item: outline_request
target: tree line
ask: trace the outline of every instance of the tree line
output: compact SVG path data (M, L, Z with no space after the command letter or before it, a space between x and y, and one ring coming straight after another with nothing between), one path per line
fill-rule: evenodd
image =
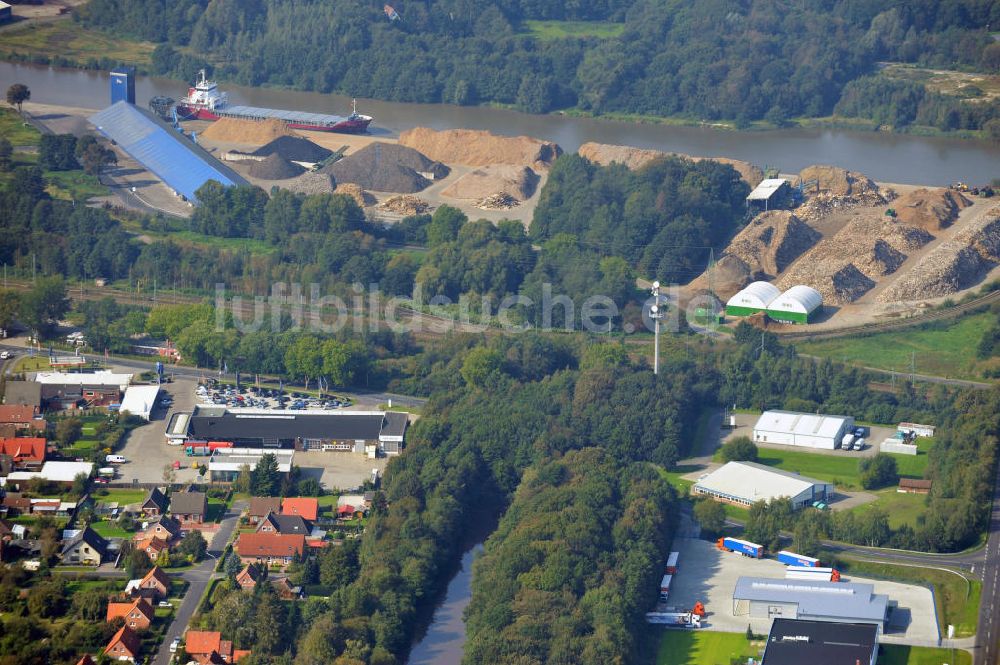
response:
M159 43L152 55L152 73L193 79L198 69L218 62L215 75L246 85L274 85L400 101L464 104L501 103L538 113L574 107L597 114L620 113L732 120L740 126L759 119L780 125L793 118L829 116L850 82L876 72L879 61L896 60L931 67L965 67L990 72L1000 71L1000 45L993 44L987 26L1000 24L1000 12L995 3L959 0L900 3L889 0L846 0L790 5L764 0L715 4L675 0L610 0L592 3L516 0L494 3L483 0L433 0L398 8L403 20L390 21L380 3L358 0L330 3L313 0L291 3L239 2L235 0L185 0L165 6L157 0L95 0L73 15L84 23ZM612 21L622 32L608 38L574 37L555 39L532 36L525 20Z

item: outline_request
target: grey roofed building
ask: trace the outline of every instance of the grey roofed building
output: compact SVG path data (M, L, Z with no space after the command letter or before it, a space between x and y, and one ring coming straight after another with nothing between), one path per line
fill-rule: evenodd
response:
M178 516L186 520L192 519L199 520L203 520L207 512L207 498L205 492L174 492L170 498L170 511L173 516Z
M78 532L75 536L64 543L60 553L65 557L72 554L77 547L81 545L87 545L97 553L102 560L107 554L108 541L88 526Z
M8 405L28 405L41 408L41 384L33 381L8 381L5 387L3 404Z
M865 583L835 582L747 577L739 577L733 593L733 614L737 616L744 614L759 618L786 618L855 623L875 623L881 628L885 623L889 604L888 596L874 593L874 585Z
M265 516L261 521L256 530L259 534L269 532L283 534L303 535L308 536L310 532L305 520L299 515L285 515L272 512Z
M144 500L140 508L143 513L149 516L153 516L165 513L168 505L168 499L159 488L152 488Z
M762 659L761 665L852 665L875 665L878 654L879 629L877 625L869 623L852 623L830 622L776 618L772 623Z

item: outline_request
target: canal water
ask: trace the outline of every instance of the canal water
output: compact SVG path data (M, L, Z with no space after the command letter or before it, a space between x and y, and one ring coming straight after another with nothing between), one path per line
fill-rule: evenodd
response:
M796 129L761 132L739 132L701 127L683 127L548 115L533 115L503 109L358 100L358 111L375 117L371 133L393 135L413 127L486 129L504 135L526 135L557 142L566 151L575 151L583 142L592 141L658 149L700 156L724 156L775 167L784 172L795 172L810 164L830 164L861 172L879 181L912 184L946 185L957 180L979 184L1000 176L1000 145L981 141L841 130ZM103 109L110 99L106 73L0 62L0 84L4 89L14 82L24 82L31 89L33 102ZM231 103L346 115L350 112L351 100L340 95L223 85ZM164 95L178 99L186 93L186 86L182 81L140 76L136 88L138 102L145 105L151 96Z

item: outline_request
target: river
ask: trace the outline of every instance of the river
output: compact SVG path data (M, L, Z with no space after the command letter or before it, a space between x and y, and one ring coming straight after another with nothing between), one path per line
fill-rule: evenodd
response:
M436 607L431 621L425 634L416 642L407 661L408 665L461 665L465 635L463 613L471 599L472 565L474 558L483 548L481 542L465 552L461 561L461 566L448 585L444 598Z
M1000 145L962 139L825 129L794 129L763 132L739 132L701 127L684 127L548 115L543 116L491 108L358 100L358 111L374 116L373 133L391 135L413 127L486 129L500 134L532 136L557 142L565 151L575 151L583 142L592 141L657 149L701 156L724 156L775 167L784 172L795 172L810 164L830 164L858 171L882 182L939 185L960 181L982 184L1000 175ZM32 90L32 102L100 109L109 102L107 73L7 63L0 63L0 85L5 89L13 82L24 82ZM224 85L232 103L347 115L352 100L342 96L316 93ZM177 80L140 76L136 86L137 101L144 105L154 94L180 98L187 87Z

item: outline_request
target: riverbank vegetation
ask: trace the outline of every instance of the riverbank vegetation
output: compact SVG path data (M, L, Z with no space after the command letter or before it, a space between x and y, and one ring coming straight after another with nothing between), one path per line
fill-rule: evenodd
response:
M902 130L924 125L943 130L982 130L1000 115L1000 101L969 98L968 91L942 95L918 82L903 90L898 79L877 75L882 61L988 73L1000 72L1000 48L986 30L1000 21L997 4L960 0L900 4L882 0L786 6L763 0L719 5L671 0L616 0L598 3L440 0L397 9L401 20L392 20L380 5L360 2L236 3L226 0L185 0L165 7L158 1L93 0L78 13L83 24L157 44L150 57L150 72L192 80L200 66L214 68L217 77L244 84L285 86L398 101L509 105L534 113L573 109L588 114L629 114L731 123L740 129L762 121L773 127L833 113L864 117Z

